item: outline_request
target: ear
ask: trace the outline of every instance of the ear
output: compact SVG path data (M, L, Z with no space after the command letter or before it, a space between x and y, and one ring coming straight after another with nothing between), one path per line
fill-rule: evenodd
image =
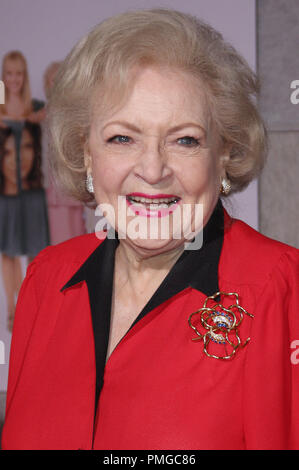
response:
M223 148L222 149L219 159L220 169L222 176L225 176L226 172L226 167L230 159L231 145L227 145Z
M230 156L228 152L227 154L222 153L220 157L220 162L222 166L226 166L229 160L230 160Z

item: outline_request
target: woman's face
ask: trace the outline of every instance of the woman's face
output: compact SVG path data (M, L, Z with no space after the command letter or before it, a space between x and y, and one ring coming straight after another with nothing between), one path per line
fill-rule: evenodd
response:
M7 90L12 94L19 95L21 92L24 82L24 68L22 62L19 60L13 60L9 59L5 63L3 79Z
M4 154L2 167L2 171L4 178L4 182L6 189L7 187L10 193L14 190L17 191L17 167L16 158L15 139L13 135L12 135L7 138L4 147ZM21 178L24 190L26 188L26 180L32 168L34 158L33 139L28 130L24 129L22 133L21 146L20 152L21 158Z
M112 207L115 214L115 221L111 215L106 215L109 221L136 250L154 253L162 253L180 246L188 239L187 232L198 232L207 222L217 202L220 190L221 178L224 174L224 164L228 157L221 150L220 139L213 127L203 89L192 77L177 70L153 67L146 67L138 70L133 90L126 103L117 111L103 113L95 110L91 125L89 140L85 157L87 171L92 173L96 200L98 204ZM202 220L197 216L202 208ZM157 228L151 231L150 224ZM127 218L122 217L127 210ZM134 230L139 234L134 236Z

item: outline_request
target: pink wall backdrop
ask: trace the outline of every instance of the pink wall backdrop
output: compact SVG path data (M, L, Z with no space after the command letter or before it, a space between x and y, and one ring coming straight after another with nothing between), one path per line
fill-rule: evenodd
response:
M208 22L222 33L226 39L232 43L247 60L250 65L255 69L256 65L256 37L255 0L174 0L167 1L139 0L37 0L0 0L0 57L10 50L17 49L22 51L28 62L32 93L35 98L44 99L42 77L44 71L50 62L63 59L78 39L87 33L93 26L109 16L132 9L158 7L168 7L193 14ZM229 207L229 211L257 229L258 217L258 202L257 185L254 181L247 190L232 198L232 203ZM0 391L6 389L7 385L8 366L11 334L6 330L6 306L2 283L0 278L0 350L4 348L5 356L3 365L0 358Z

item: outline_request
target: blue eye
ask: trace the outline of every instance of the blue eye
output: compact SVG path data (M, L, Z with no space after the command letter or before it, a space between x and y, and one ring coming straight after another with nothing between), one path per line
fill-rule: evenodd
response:
M188 136L184 136L184 137L178 139L178 143L180 140L184 146L190 146L188 147L194 146L198 146L200 143L199 139L197 139L193 137Z
M130 139L128 136L119 135L115 135L117 136L114 136L109 139L108 140L109 143L113 143L113 142L122 144L125 143L129 143Z

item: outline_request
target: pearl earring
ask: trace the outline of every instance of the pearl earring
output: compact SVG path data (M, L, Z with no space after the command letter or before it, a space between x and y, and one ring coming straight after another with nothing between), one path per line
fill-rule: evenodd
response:
M91 173L89 173L88 175L87 173L86 182L86 187L87 191L91 194L94 194L93 179Z

